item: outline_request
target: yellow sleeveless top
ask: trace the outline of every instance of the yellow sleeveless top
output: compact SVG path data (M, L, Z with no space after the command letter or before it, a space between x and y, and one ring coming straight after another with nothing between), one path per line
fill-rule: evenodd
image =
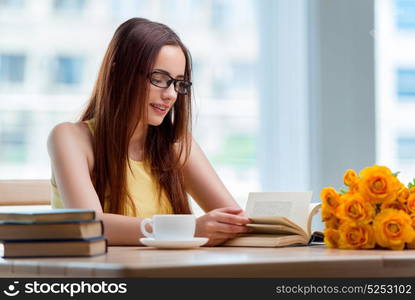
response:
M127 188L129 194L134 202L136 210L135 213L131 207L127 205L127 216L135 216L143 218L150 218L156 214L173 214L173 209L171 204L164 191L161 194L161 198L159 201L157 187L151 175L144 166L144 162L140 161L136 161L129 159L131 169L127 166L126 170L127 174L126 178ZM52 193L51 203L53 208L64 208L64 206L54 179L53 174L51 179ZM86 122L92 134L94 133L93 120L88 120ZM104 208L103 207L105 213L105 206Z

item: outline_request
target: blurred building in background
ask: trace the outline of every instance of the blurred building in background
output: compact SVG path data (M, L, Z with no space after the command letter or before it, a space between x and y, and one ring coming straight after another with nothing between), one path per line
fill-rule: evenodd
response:
M0 0L0 179L49 178L51 173L46 141L50 130L59 122L76 121L90 94L104 53L115 30L121 23L132 17L142 17L165 23L177 32L192 53L194 71L194 135L230 191L243 205L249 191L260 190L256 152L256 146L258 122L258 95L256 79L256 68L258 52L258 38L254 0L231 0L227 1L203 0Z
M59 122L76 121L90 94L104 53L115 30L121 23L132 17L143 17L166 24L176 31L192 53L194 70L194 134L227 187L243 207L249 191L272 190L303 190L312 187L318 201L318 189L328 184L333 185L347 168L360 168L375 161L401 173L400 178L404 183L411 180L415 173L415 57L415 0L378 0L374 1L346 0L151 0L0 0L0 178L50 178L50 166L46 145L48 133ZM348 68L339 61L342 53L354 65L361 57L376 58L376 108L365 95L365 113L353 102L368 91L351 79L363 74L371 74L372 66L368 63L362 73L362 64ZM334 114L369 115L376 109L376 133L371 129L359 140L346 130L351 125L333 124L329 116ZM357 140L361 147L376 134L376 152L357 149L352 145ZM314 99L325 99L319 107L310 95L317 89L324 91ZM371 121L352 118L361 122L356 128L371 128ZM358 54L346 48L360 40ZM362 22L372 16L374 4L376 24ZM359 34L350 28L350 23L358 27ZM367 90L374 90L367 79ZM337 148L347 148L346 155ZM346 141L337 137L347 134ZM332 18L333 13L342 18ZM308 68L316 71L310 75ZM326 123L335 127L327 129ZM365 159L359 160L364 151ZM333 34L337 30L344 35Z
M400 171L399 177L405 184L415 178L415 56L414 52L415 46L415 0L383 0L375 1L376 13L376 25L373 34L376 43L377 109L377 162L388 166L395 172Z

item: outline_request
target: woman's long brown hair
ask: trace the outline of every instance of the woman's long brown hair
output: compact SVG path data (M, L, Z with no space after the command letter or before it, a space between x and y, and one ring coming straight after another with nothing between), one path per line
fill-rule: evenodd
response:
M94 185L104 211L109 213L126 214L129 205L135 213L135 205L128 192L126 184L126 168L129 167L128 152L129 141L138 125L147 128L143 154L144 161L149 168L159 188L159 197L163 190L171 202L174 213L190 213L188 198L184 188L183 171L183 158L187 159L190 153L191 105L191 93L184 95L178 94L176 102L159 126L149 126L147 121L148 75L152 71L157 56L161 48L166 45L173 45L181 48L186 58L185 79L191 81L191 59L190 54L177 35L168 26L140 18L133 18L123 23L116 31L110 43L103 60L95 86L86 109L81 117L82 121L94 119L94 129L93 149L95 157L94 167L92 176Z

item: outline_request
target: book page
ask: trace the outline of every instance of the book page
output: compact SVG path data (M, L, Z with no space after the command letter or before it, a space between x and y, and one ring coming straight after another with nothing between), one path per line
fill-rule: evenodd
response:
M307 234L307 223L312 193L311 191L305 191L303 192L253 192L249 193L246 209L246 213L249 218L261 219L264 217L284 217L296 224Z
M307 223L307 233L309 236L313 233L311 231L312 229L312 225L313 217L320 211L321 207L321 203L310 203L309 207L309 211Z

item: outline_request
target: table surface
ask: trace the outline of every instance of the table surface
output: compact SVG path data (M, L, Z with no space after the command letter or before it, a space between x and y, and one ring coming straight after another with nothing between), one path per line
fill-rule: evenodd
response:
M205 247L183 250L166 250L149 247L129 246L120 247L110 246L107 254L93 257L27 258L0 259L0 277L7 277L177 277L415 277L415 250L394 251L388 250L348 250L332 249L320 246L272 248L228 247Z

